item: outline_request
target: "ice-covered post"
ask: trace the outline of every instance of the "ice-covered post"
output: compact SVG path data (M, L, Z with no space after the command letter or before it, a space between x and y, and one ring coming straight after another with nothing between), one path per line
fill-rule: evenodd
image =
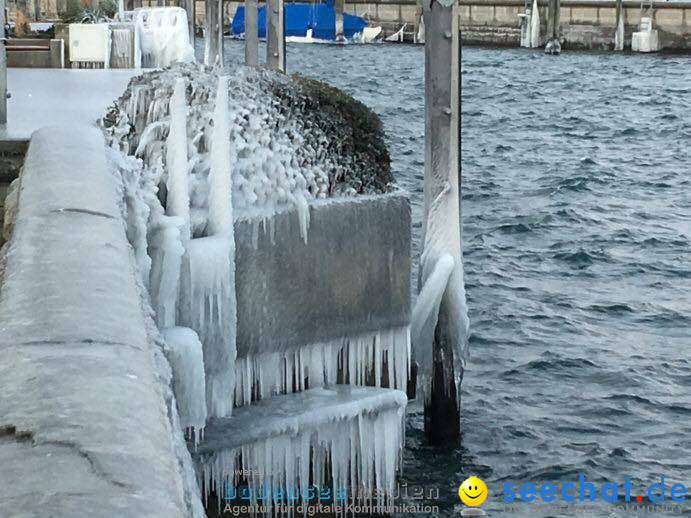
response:
M468 322L463 275L461 248L460 197L460 43L458 0L433 0L424 4L423 11L425 30L425 127L424 228L423 250L420 262L420 291L413 313L411 333L415 350L415 358L419 365L418 376L418 392L425 397L425 430L431 444L457 443L460 433L460 383L463 371L462 359L467 342Z
M343 16L344 9L345 5L345 0L334 0L335 20L335 36L337 41L341 41L344 39Z
M205 64L213 66L222 65L223 61L223 21L222 0L205 0Z
M257 0L245 0L245 63L249 66L258 66L258 43Z
M266 64L271 68L286 72L284 21L284 0L267 0L267 20L266 24L267 52Z
M5 6L5 0L0 0L0 124L7 124L7 62L5 42Z
M614 50L617 51L624 51L625 30L624 23L623 0L616 0L616 23L615 27Z

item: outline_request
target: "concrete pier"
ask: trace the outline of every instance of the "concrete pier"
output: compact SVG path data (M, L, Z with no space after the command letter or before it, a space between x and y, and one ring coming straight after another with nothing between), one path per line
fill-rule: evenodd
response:
M22 174L18 208L11 240L6 246L0 298L0 349L3 359L0 365L0 475L0 498L4 516L160 516L183 517L193 515L191 494L185 490L180 453L187 455L179 428L170 420L171 404L157 345L151 342L152 323L142 311L142 294L136 281L134 265L117 201L114 179L107 170L103 138L96 128L76 126L44 128L33 135ZM50 493L47 501L37 495Z

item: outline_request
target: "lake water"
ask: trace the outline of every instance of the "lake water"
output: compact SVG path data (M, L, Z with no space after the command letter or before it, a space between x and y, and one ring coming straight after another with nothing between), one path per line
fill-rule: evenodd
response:
M668 492L674 482L691 483L691 160L687 149L691 140L691 61L690 57L571 53L552 58L533 50L462 49L462 159L464 256L471 325L471 353L462 388L462 445L447 450L425 446L420 407L410 408L403 483L413 486L438 487L440 516L458 516L462 506L457 494L459 484L469 475L479 475L488 484L489 496L482 508L497 517L503 508L503 484L578 482L579 472L598 487L605 482L621 484L630 475L635 495L645 495L645 488L665 474ZM424 147L423 48L403 45L339 46L288 44L288 70L321 79L345 90L380 114L388 136L393 165L399 183L410 192L413 207L415 259L419 255ZM226 58L231 67L242 60L243 43L226 41Z

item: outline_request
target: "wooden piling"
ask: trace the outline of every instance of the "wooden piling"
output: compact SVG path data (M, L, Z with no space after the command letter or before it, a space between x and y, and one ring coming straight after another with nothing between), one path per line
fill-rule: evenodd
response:
M425 178L424 183L425 217L424 228L428 228L431 204L441 196L457 196L456 214L444 214L448 218L442 223L451 227L451 231L460 233L460 60L459 4L458 0L435 0L424 3L423 12L425 31ZM448 305L442 300L434 338L431 398L425 405L425 432L431 444L456 444L460 436L459 397L455 380L463 372L456 372L458 344L453 343L455 337L446 336L449 320L460 316L450 314ZM450 252L454 256L460 256L460 249Z
M6 22L5 18L6 12L6 0L0 0L0 124L7 124L7 60L5 40L5 26Z
M222 0L205 0L205 64L212 66L222 66L223 62L223 43Z
M344 40L343 16L345 5L345 0L334 0L335 22L335 35L336 41L340 41Z
M187 15L188 31L191 44L194 44L195 34L195 0L180 0L180 6L185 10Z
M270 68L280 70L286 72L285 45L284 20L284 0L267 0L267 24L266 22L267 54L266 63Z
M249 66L258 66L258 21L257 0L245 0L245 63Z

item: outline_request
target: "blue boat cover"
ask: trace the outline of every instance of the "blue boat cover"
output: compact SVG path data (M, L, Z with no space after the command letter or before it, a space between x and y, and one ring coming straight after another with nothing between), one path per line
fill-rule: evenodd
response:
M311 28L313 38L325 40L335 40L335 13L332 0L327 3L284 3L285 19L285 36L306 36L307 30ZM367 22L361 17L343 13L344 36L349 39L363 30L367 26ZM240 4L237 8L230 27L231 34L239 35L245 33L245 12L244 5ZM266 37L266 7L261 5L258 9L258 34L260 38Z

